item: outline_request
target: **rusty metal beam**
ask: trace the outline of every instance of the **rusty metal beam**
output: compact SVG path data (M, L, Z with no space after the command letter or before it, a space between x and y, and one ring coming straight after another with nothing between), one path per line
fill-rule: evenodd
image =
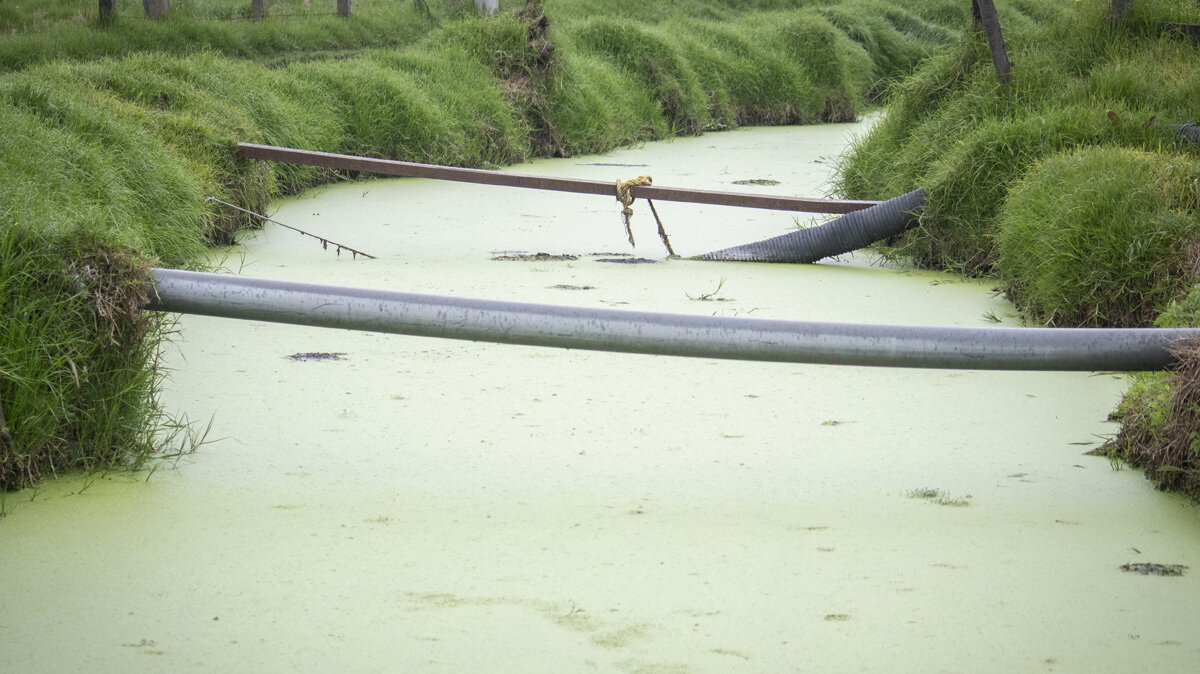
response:
M246 143L239 143L239 154L248 158L314 166L332 169L405 177L410 177L607 196L616 199L616 182L612 182L528 175L516 173L425 164ZM636 186L631 188L633 198L777 210L837 214L844 214L876 205L878 201L823 199L724 192L655 186Z

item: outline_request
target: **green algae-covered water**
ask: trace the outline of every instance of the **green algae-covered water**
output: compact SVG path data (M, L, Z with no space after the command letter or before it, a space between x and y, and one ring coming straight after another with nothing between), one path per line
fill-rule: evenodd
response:
M1192 671L1200 654L1200 511L1176 497L1155 492L1136 470L1114 471L1106 459L1083 455L1116 430L1106 419L1127 383L1114 374L928 371L728 362L571 351L344 332L186 316L168 353L167 408L211 426L208 445L154 474L65 479L10 497L0 531L0 671L137 671L704 672ZM225 258L227 268L245 275L488 298L656 311L856 322L978 326L1016 324L1012 309L984 282L876 265L865 256L809 266L666 261L645 202L634 202L637 249L629 249L617 204L609 199L412 180L339 184L275 203L277 219L379 256L358 261L273 225ZM658 185L819 195L835 157L861 124L735 131L584 158L536 162L518 171L613 180L651 174ZM782 233L797 224L791 214L657 203L677 253L685 256ZM1120 570L1126 564L1186 565L1183 576L1145 576ZM602 264L609 253L630 253L658 264ZM572 255L577 259L492 260L512 253Z

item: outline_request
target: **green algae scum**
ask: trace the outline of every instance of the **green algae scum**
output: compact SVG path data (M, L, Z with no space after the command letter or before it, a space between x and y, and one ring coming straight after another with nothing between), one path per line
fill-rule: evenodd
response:
M161 20L72 21L76 5L34 12L11 3L0 6L0 64L7 68L0 91L0 170L5 316L20 317L0 324L0 395L14 438L0 458L0 485L16 489L58 472L138 465L163 421L157 415L155 365L162 325L119 328L139 338L113 347L107 339L107 322L144 320L109 310L106 288L140 286L149 263L186 269L201 265L204 244L227 244L256 220L207 196L261 213L270 197L340 178L328 170L241 160L235 144L251 142L461 166L496 167L538 156L571 155L747 123L798 123L852 118L866 103L865 95L950 41L949 27L967 16L932 4L893 12L894 21L853 29L860 39L886 36L904 52L879 61L842 30L833 10L797 3L591 3L580 0L546 7L530 2L488 19L446 2L426 2L430 15L399 2L359 8L349 19L282 16L306 10L292 3L259 23L232 21L239 9L228 3L193 3ZM86 365L92 378L75 377Z
M0 627L14 643L72 640L73 649L5 653L13 670L162 668L282 670L330 665L362 670L696 672L1037 669L1118 671L1151 663L1160 671L1187 671L1200 648L1189 627L1197 575L1141 575L1138 564L1198 566L1200 515L1181 498L1155 493L1135 471L1113 471L1108 459L1083 455L1116 430L1106 417L1127 385L1125 376L1078 373L974 372L727 362L459 342L183 316L166 359L165 409L211 423L207 444L146 482L139 474L56 481L12 499L4 531L5 602L24 607ZM496 299L706 315L963 326L1013 325L1017 312L987 282L884 264L867 255L807 267L665 260L648 213L634 215L638 247L630 252L617 203L611 199L413 180L379 180L326 187L271 204L274 219L371 249L378 260L354 259L272 224L213 262L257 276ZM766 176L803 193L818 190L838 149L868 124L739 130L592 157L537 161L520 172L598 179L635 163L665 183L731 189L734 180ZM743 211L733 232L728 207L660 204L681 255L791 229L791 214ZM628 252L658 264L604 265L597 253Z
M348 18L320 15L319 3L272 2L263 21L246 21L252 3L194 0L150 21L132 4L102 21L75 3L0 4L0 427L0 668L6 671L296 669L459 671L1192 671L1200 649L1194 631L1200 520L1195 510L1197 351L1179 344L1176 371L1135 375L901 370L678 359L430 340L143 312L149 267L215 270L267 278L547 304L685 314L926 325L1196 326L1197 148L1185 131L1200 117L1200 56L1184 25L1200 23L1191 1L998 2L1013 69L1007 85L998 80L968 3L805 0L503 3L497 17L476 16L467 2L357 2ZM606 181L653 175L654 184L796 196L884 199L921 187L930 195L917 227L877 248L815 265L761 265L666 259L647 203L634 202L632 250L616 202L603 198L357 176L239 157L239 142ZM656 202L674 249L683 257L785 233L819 219L782 213ZM328 246L238 210L258 212L338 244ZM1156 492L1127 462L1178 494ZM336 255L339 243L378 257Z

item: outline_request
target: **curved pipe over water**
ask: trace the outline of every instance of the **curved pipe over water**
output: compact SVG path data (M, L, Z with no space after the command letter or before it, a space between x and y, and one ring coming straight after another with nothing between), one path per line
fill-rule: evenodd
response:
M918 189L868 208L850 213L822 225L799 230L768 239L698 255L695 259L725 261L812 263L824 258L850 252L903 232L915 223L919 213L925 204L925 190Z
M1165 369L1174 362L1167 348L1177 339L1200 337L1200 329L1118 329L966 328L843 324L653 313L495 301L279 281L155 268L150 310L430 337L619 352L741 360L870 366L994 370L1132 371Z

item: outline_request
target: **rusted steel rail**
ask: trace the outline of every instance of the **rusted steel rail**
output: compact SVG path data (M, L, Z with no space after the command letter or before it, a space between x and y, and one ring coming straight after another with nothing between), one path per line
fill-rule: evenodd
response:
M616 199L616 182L563 178L425 164L246 143L239 143L239 152L243 157L336 169L405 177L412 177L606 196ZM880 202L861 200L840 200L736 193L654 186L635 186L630 189L634 198L788 211L843 214L867 208Z

